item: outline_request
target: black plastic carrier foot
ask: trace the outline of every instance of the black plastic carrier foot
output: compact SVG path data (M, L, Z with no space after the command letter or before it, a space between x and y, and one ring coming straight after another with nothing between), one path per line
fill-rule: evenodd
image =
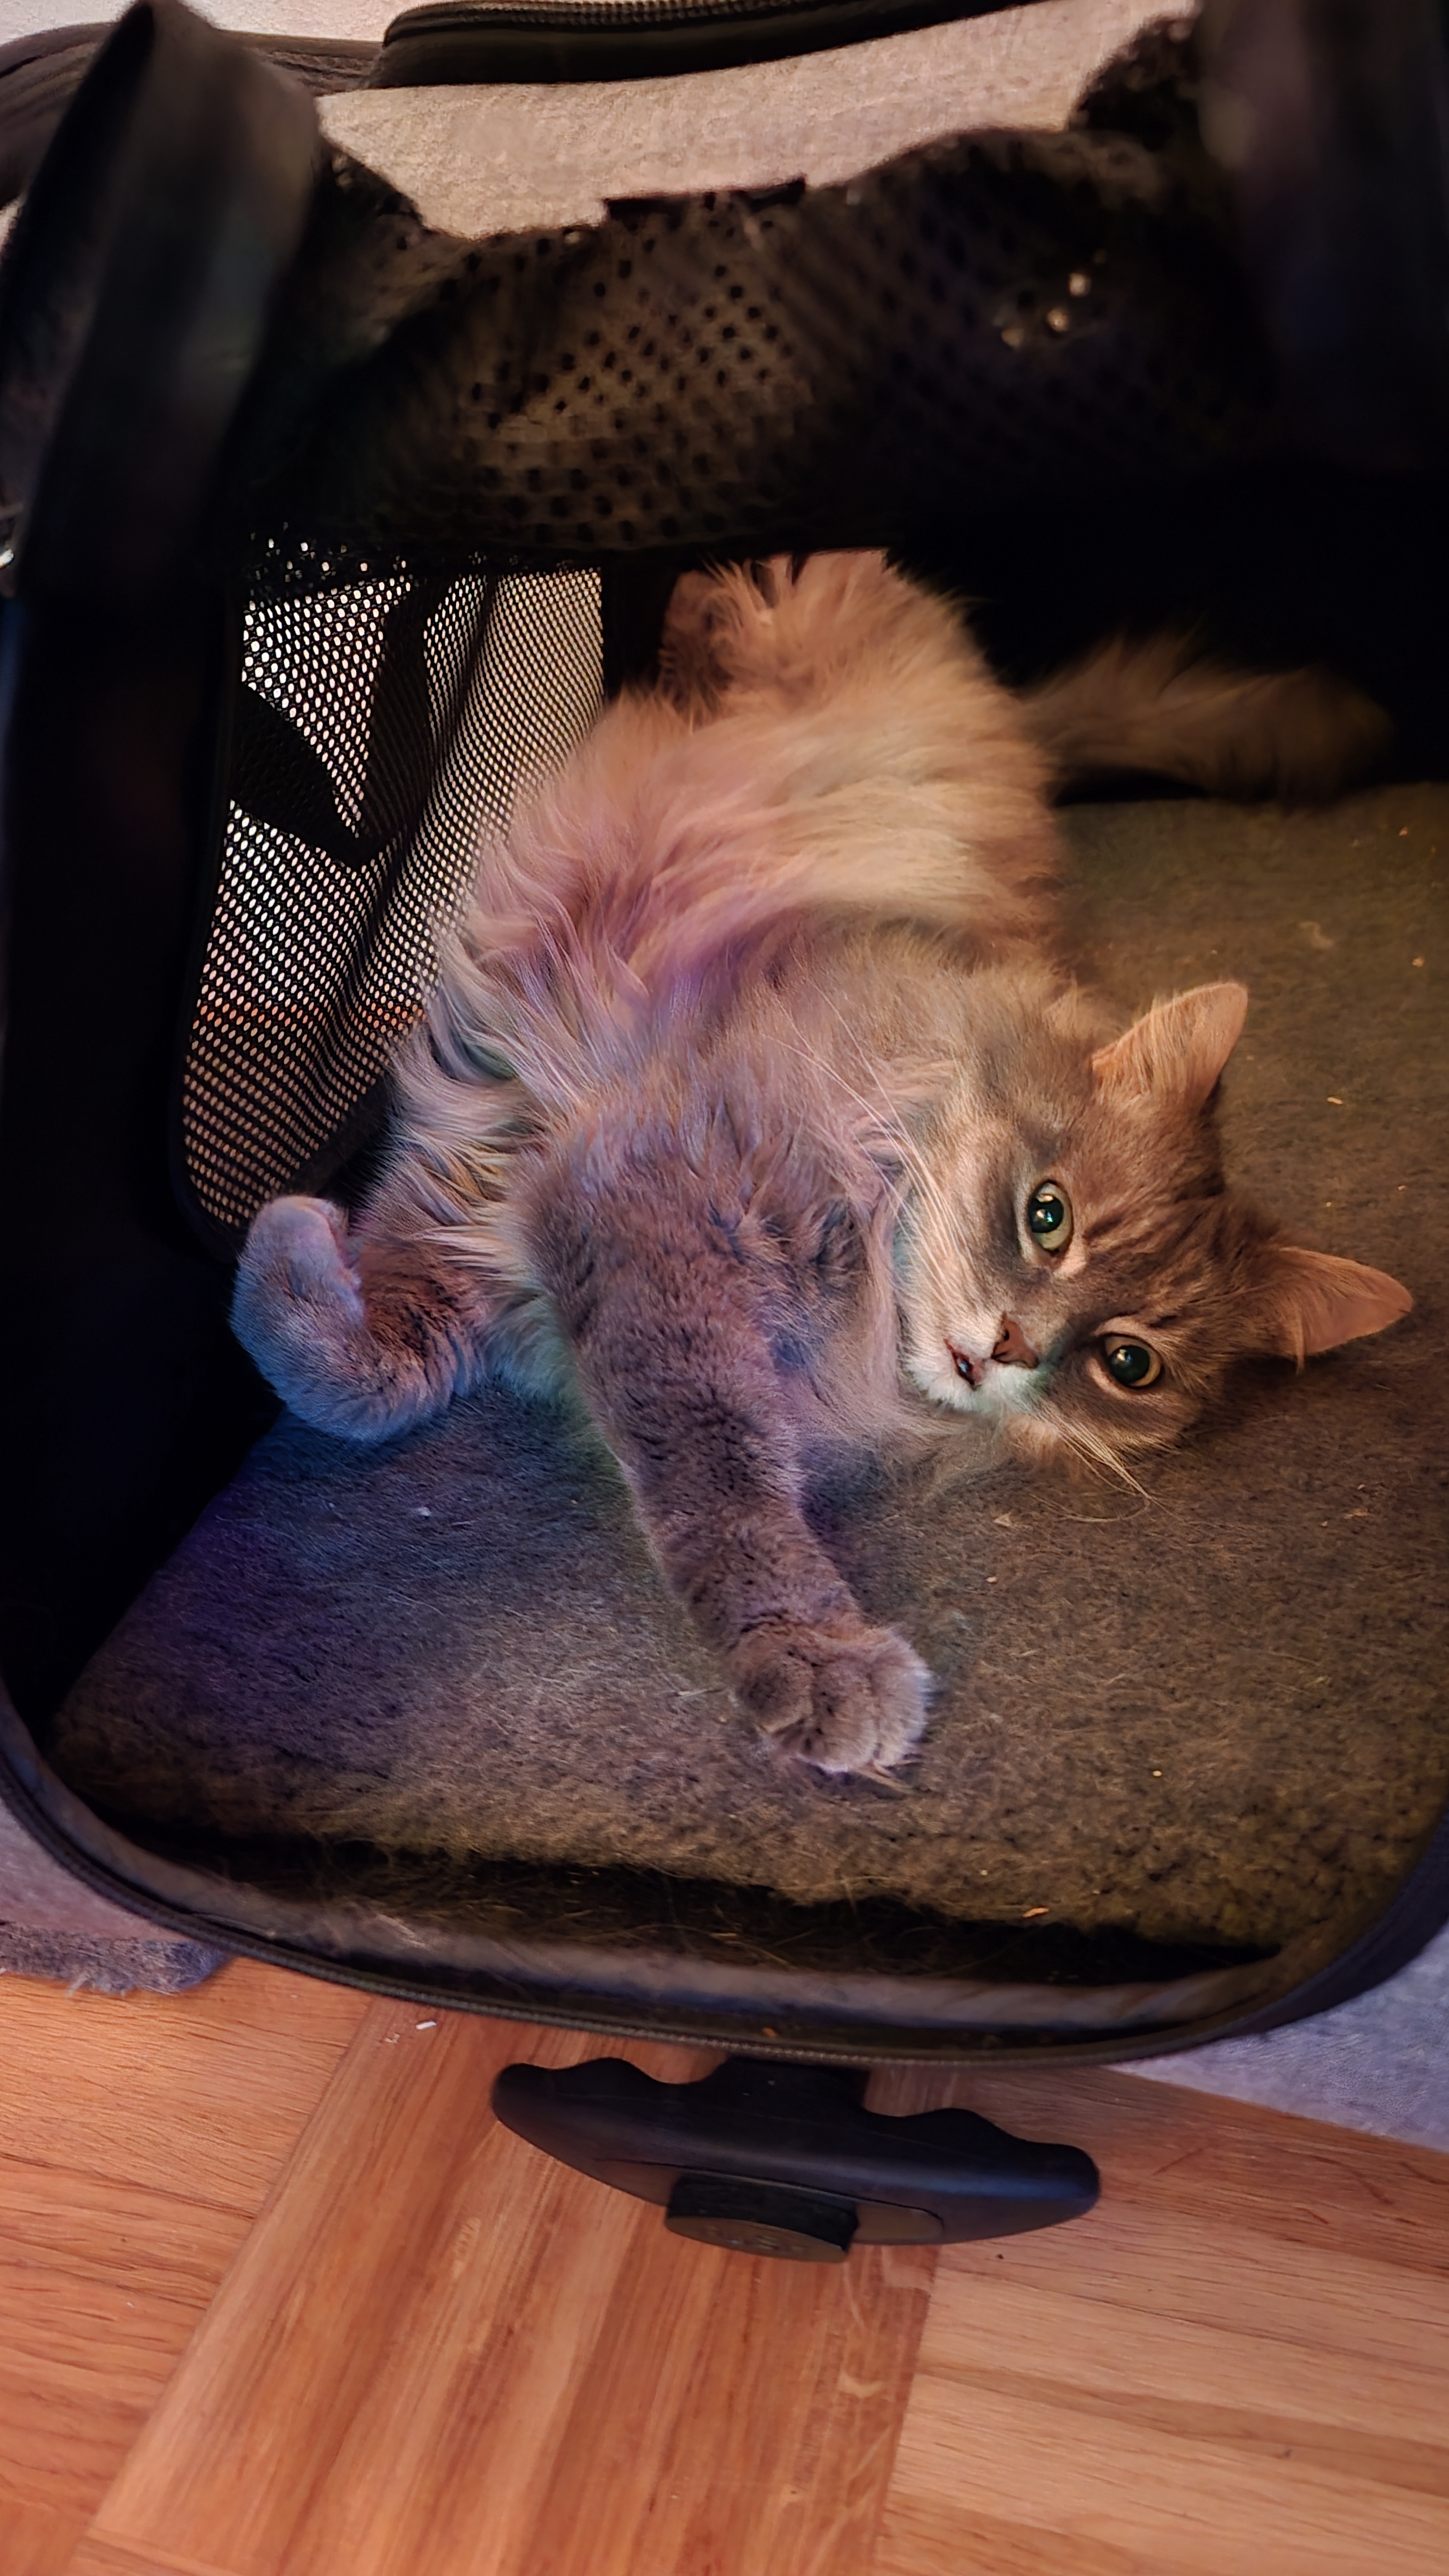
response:
M503 2069L493 2087L493 2108L502 2124L555 2158L617 2189L663 2206L672 2232L746 2252L809 2261L843 2261L853 2244L953 2242L1036 2229L1083 2215L1099 2196L1098 2172L1088 2155L1070 2146L1024 2141L965 2109L943 2109L900 2118L863 2109L864 2070L731 2058L702 2080L681 2084L659 2083L625 2061L609 2058L556 2071L522 2063Z

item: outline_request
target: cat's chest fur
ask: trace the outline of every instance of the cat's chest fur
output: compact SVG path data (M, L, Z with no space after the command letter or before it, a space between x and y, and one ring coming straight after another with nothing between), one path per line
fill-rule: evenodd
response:
M509 1233L526 1241L532 1275L562 1324L562 1350L576 1351L600 1300L633 1298L676 1311L683 1337L707 1335L713 1279L727 1275L772 1361L777 1412L809 1453L899 1438L903 1427L895 1251L910 1187L902 1116L920 1109L945 1066L926 1068L918 1050L897 1062L875 1026L848 941L795 937L769 972L725 1009L675 1008L655 1044L642 1047L621 1075L598 1084L552 1134L537 1140L500 1213ZM939 958L917 959L920 1007L899 1017L920 1026L948 998L935 985L959 981ZM538 1340L544 1380L558 1364L557 1348Z

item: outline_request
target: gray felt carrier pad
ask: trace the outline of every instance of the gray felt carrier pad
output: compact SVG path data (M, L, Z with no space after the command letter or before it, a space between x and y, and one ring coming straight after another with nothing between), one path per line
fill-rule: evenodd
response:
M890 1898L931 1918L1117 1929L1155 1940L1266 1945L1378 1905L1406 1870L1443 1805L1449 1774L1444 1706L1445 1502L1442 849L1449 853L1449 788L1387 788L1318 816L1175 801L1077 811L1085 957L1126 1010L1198 980L1241 974L1254 1003L1228 1082L1229 1166L1306 1239L1391 1269L1414 1289L1417 1312L1389 1334L1308 1366L1245 1372L1230 1408L1179 1454L1148 1463L1138 1492L1000 1466L962 1479L871 1480L819 1498L820 1525L872 1611L902 1624L941 1680L928 1741L895 1790L790 1768L757 1740L658 1584L614 1470L547 1414L492 1392L384 1449L361 1452L283 1419L138 1602L74 1691L49 1750L67 1781L138 1835L192 1827L334 1853L362 1844L442 1856L638 1870L820 1903Z

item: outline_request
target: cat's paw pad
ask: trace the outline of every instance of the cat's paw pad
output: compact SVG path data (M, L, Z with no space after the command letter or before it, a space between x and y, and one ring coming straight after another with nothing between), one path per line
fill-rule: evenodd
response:
M829 1773L885 1772L907 1758L926 1725L932 1682L929 1670L901 1636L887 1629L863 1629L848 1635L792 1627L756 1632L734 1657L736 1694L778 1746Z
M239 1264L231 1321L239 1339L281 1392L291 1397L296 1363L312 1353L314 1337L330 1323L359 1323L364 1311L360 1286L348 1255L345 1215L328 1201L292 1196L268 1203L253 1220Z

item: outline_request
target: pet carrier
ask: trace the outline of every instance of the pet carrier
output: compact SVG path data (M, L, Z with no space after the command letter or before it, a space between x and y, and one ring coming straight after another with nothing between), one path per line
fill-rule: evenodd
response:
M735 2052L702 2087L661 2089L615 2062L504 2077L501 2115L702 2234L795 2252L1042 2223L1091 2199L1085 2158L1005 2140L959 2113L887 2123L858 2107L871 2062L1127 2057L1267 2027L1358 1992L1407 1959L1449 1913L1436 1109L1445 1058L1432 925L1449 837L1442 632L1445 242L1438 35L1428 6L1290 11L1252 0L1138 37L1061 122L1014 130L960 112L971 25L915 0L450 6L409 12L376 56L289 53L331 102L328 144L298 80L169 0L140 0L110 36L11 51L28 103L11 175L31 181L0 271L8 1015L0 1144L5 1392L2 1792L15 1822L89 1889L176 1935L431 2002ZM1331 661L1390 707L1401 748L1394 778L1326 815L1143 801L1078 807L1082 955L1119 1000L1242 971L1256 1008L1229 1102L1232 1160L1299 1230L1395 1269L1420 1300L1408 1324L1308 1371L1244 1373L1229 1414L1132 1490L1052 1486L1006 1465L953 1488L882 1474L818 1494L817 1523L863 1600L914 1638L942 1689L906 1790L791 1776L756 1744L655 1579L612 1471L551 1416L498 1386L408 1438L356 1451L281 1417L227 1330L231 1264L252 1213L284 1189L361 1197L376 1166L391 1055L422 1007L436 934L462 900L476 831L581 737L605 692L648 670L676 572L705 559L880 544L969 596L1000 667L1023 678L1114 625L1189 621L1242 658ZM367 164L366 142L461 98L511 137L507 221L443 230ZM759 143L759 64L815 49L841 114ZM1276 27L1319 101L1311 132L1258 116ZM614 184L538 143L606 118Z

